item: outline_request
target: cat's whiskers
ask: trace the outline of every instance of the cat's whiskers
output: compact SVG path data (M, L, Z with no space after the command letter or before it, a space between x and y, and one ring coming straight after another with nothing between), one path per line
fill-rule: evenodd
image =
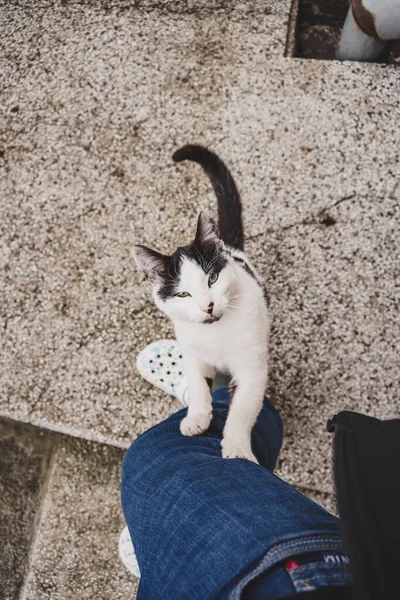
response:
M229 305L230 307L252 315L257 317L257 313L253 311L251 311L241 306L230 303Z

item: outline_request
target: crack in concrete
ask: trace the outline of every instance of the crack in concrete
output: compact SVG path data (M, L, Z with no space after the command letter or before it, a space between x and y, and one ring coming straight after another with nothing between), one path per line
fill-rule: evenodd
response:
M354 193L338 200L333 204L322 209L315 215L309 217L305 217L302 221L294 223L290 225L282 227L282 230L286 231L287 230L297 226L304 225L321 225L330 226L336 224L337 221L332 217L330 217L327 213L338 205L355 197L357 195Z
M331 209L348 200L353 199L356 195L354 192L353 194L346 196L342 198L337 201L332 205L331 206L324 209L320 212L324 212Z
M298 222L295 222L286 226L280 226L277 228L270 228L246 238L247 241L252 241L268 233L277 233L284 232L298 226L305 225L318 225L331 226L337 223L336 219L335 219L328 214L329 211L344 202L354 198L357 194L353 193L353 194L341 198L331 205L322 209L315 215L305 218Z

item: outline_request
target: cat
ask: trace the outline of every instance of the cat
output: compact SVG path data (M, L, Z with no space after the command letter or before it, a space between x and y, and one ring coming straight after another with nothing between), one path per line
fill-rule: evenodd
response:
M189 387L189 410L180 425L181 433L186 436L200 435L208 430L212 416L210 384L217 371L229 373L232 379L232 398L222 438L222 456L226 458L242 458L257 462L251 447L251 432L261 409L267 381L268 367L268 344L270 321L264 282L243 252L244 240L241 199L234 181L228 169L216 154L201 146L187 144L172 155L175 162L187 160L200 164L209 177L217 197L218 207L218 223L204 211L199 214L194 240L188 245L177 248L173 254L167 256L141 245L135 245L132 252L138 266L152 285L152 293L156 306L171 319L182 354Z

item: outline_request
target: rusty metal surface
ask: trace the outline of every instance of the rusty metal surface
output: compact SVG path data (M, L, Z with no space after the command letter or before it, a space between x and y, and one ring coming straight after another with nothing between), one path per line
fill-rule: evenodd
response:
M354 18L357 24L363 32L367 35L376 39L379 39L376 29L376 15L365 7L362 0L352 0L351 9L353 13Z
M298 31L299 1L301 0L292 0L292 3L290 12L288 29L286 41L285 56L292 57L297 56L297 35Z

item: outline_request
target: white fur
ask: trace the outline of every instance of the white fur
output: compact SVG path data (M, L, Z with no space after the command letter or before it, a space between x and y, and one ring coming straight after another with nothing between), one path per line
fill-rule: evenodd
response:
M212 417L211 396L205 377L214 377L216 370L230 373L236 387L226 423L222 443L222 453L225 458L244 458L257 462L251 449L251 432L262 406L267 381L268 359L269 316L262 289L255 279L230 256L228 265L220 272L218 280L209 288L208 276L198 264L185 258L181 268L181 279L178 291L189 292L191 297L182 298L176 297L163 301L157 296L158 282L153 285L153 295L156 305L173 321L179 346L182 350L189 386L190 401L187 415L181 422L181 432L185 435L199 435L208 429ZM204 310L211 301L215 303L213 314L222 319L211 324L202 323L209 316ZM245 260L257 277L255 270L242 252L229 248L231 254Z

